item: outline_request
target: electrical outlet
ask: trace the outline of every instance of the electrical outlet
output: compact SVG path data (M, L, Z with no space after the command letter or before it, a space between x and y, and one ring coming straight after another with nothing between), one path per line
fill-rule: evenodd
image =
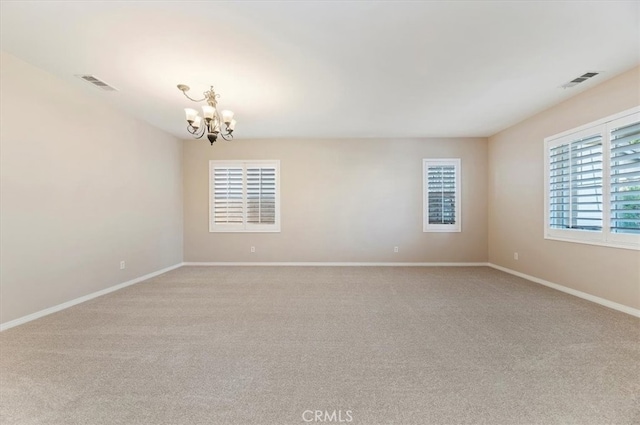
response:
M396 246L394 248L394 253L398 253L399 252L399 248L400 247Z
M519 260L519 254L518 252L514 252L513 256L514 260Z
M123 260L124 261L120 261L120 268L121 270L125 269L126 265L125 261Z
M255 253L255 246L251 246L250 251L251 253Z

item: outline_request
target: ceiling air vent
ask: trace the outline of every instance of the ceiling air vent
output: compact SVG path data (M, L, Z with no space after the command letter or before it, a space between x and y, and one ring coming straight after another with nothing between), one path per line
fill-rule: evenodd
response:
M601 72L588 72L562 85L561 87L565 89L573 87L599 74Z
M117 91L117 89L113 87L101 80L91 75L76 75L76 76L89 83L105 91Z

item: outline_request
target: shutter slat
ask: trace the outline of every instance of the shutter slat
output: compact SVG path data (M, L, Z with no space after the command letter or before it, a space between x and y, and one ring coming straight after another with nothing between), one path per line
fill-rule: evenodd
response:
M633 171L636 171L640 172L640 161L633 161L635 162L627 163L617 163L616 165L612 165L611 168L614 171L633 169Z
M615 163L622 161L629 161L636 160L636 164L640 158L640 150L637 151L627 152L618 152L618 154L612 156L611 160L614 164Z
M611 152L616 155L620 154L629 153L636 153L640 148L640 144L638 144L637 140L640 140L640 137L637 136L632 138L628 138L628 143L615 144L615 143L612 139L612 147Z

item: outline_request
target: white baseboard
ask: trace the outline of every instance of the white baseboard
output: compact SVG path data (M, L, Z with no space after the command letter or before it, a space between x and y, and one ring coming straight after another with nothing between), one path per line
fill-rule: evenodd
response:
M19 318L11 321L0 324L0 332L8 329L31 321L73 306L92 299L126 287L154 277L180 267L184 264L180 263L175 265L165 268L125 282L84 296L72 300Z
M423 263L415 262L184 262L183 266L331 266L384 266L407 267L449 267L488 266L487 262L462 262L458 263L452 262L427 262Z
M493 268L543 285L566 293L607 307L636 317L640 317L640 310L599 297L577 290L567 287L529 275L510 269L492 263L488 263L488 266Z

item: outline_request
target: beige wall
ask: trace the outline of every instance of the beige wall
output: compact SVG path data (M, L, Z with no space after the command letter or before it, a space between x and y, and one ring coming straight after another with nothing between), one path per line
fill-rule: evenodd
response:
M544 200L543 174L544 170L543 143L544 138L636 106L640 105L640 68L635 68L495 135L489 139L489 262L635 308L640 308L640 251L603 247L543 239ZM513 252L519 252L519 261L513 259Z
M2 52L0 81L1 87L1 229L0 322L6 322L182 262L182 210L181 141L117 111L100 100L100 92L94 96ZM126 260L126 270L119 270L120 260Z
M197 262L489 262L640 309L640 251L592 246L543 239L543 138L640 104L640 68L636 68L514 126L488 139L389 139L241 140L217 143L212 147L204 140L179 141L106 105L98 98L2 52L1 61L1 213L0 323L6 322L181 262ZM208 161L212 159L280 159L281 167L282 232L278 233L208 233ZM462 158L462 233L422 233L422 158ZM127 261L127 269L119 270L119 260ZM520 260L512 260L517 250Z
M184 143L184 171L185 261L194 262L485 262L487 258L486 204L487 140L481 139L426 139L236 140L232 142L218 142L213 146L202 140L191 140ZM281 233L208 233L208 164L210 159L277 159L281 161ZM462 161L462 233L422 233L422 159L428 157L460 157ZM250 246L256 246L256 253L250 253ZM399 246L399 253L393 253L393 246Z

